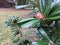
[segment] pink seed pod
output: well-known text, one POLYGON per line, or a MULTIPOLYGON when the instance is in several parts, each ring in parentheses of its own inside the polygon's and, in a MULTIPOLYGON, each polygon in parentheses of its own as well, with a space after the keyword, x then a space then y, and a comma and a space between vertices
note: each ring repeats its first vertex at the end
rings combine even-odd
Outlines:
POLYGON ((44 17, 39 11, 36 16, 37 19, 41 19, 41 21, 44 17))

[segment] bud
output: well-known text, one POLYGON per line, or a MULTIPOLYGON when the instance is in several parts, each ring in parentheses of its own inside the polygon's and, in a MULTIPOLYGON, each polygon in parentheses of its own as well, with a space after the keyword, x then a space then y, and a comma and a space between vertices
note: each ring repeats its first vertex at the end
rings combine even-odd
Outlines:
POLYGON ((44 17, 39 11, 36 16, 37 19, 41 19, 41 21, 44 17))

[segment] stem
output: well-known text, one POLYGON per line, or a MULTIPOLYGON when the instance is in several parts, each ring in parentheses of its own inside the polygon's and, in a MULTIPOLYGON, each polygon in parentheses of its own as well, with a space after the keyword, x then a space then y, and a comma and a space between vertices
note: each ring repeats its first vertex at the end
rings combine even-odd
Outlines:
POLYGON ((20 36, 22 37, 22 33, 20 28, 16 25, 16 29, 20 32, 20 36))

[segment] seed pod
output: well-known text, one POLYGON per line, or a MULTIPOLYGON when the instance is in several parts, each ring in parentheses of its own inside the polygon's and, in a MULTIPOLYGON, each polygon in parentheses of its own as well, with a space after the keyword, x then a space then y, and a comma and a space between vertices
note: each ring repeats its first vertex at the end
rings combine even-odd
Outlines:
POLYGON ((44 17, 39 11, 36 16, 37 19, 43 19, 44 17))

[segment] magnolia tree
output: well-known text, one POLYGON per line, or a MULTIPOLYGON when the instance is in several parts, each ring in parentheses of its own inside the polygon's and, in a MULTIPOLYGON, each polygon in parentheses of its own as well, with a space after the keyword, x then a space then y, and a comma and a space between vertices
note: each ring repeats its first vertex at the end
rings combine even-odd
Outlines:
MULTIPOLYGON (((38 3, 38 9, 40 10, 38 12, 36 12, 36 15, 33 18, 21 19, 19 20, 19 18, 18 19, 16 18, 12 22, 9 22, 10 21, 6 22, 8 26, 11 26, 12 25, 13 26, 13 25, 19 27, 19 28, 36 28, 37 29, 38 36, 40 38, 38 41, 36 41, 36 43, 32 45, 60 45, 59 42, 60 41, 60 23, 59 23, 59 20, 60 20, 60 3, 55 3, 54 4, 52 3, 53 0, 48 0, 46 1, 46 0, 39 0, 37 2, 38 3), (11 23, 11 24, 10 23, 11 23), (10 24, 10 25, 9 25, 10 24)), ((18 31, 20 34, 21 32, 18 31)))

